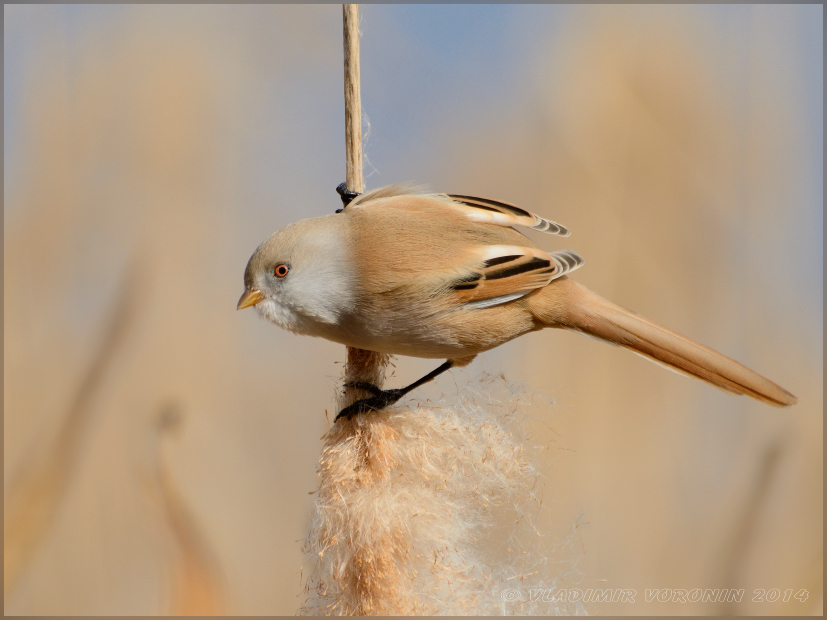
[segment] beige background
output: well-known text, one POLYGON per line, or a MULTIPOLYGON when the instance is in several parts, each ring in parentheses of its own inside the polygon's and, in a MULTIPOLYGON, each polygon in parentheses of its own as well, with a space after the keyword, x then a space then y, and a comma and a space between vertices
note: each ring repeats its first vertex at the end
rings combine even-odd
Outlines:
MULTIPOLYGON (((436 397, 486 372, 505 376, 557 401, 531 423, 536 444, 543 445, 544 507, 536 522, 556 563, 525 583, 542 588, 565 566, 573 587, 637 589, 636 604, 586 604, 590 614, 820 613, 822 548, 823 231, 822 6, 640 7, 363 7, 363 100, 369 121, 367 187, 412 179, 443 191, 489 196, 522 205, 571 228, 569 240, 536 236, 547 249, 573 248, 587 260, 575 279, 614 301, 741 360, 798 395, 799 405, 783 411, 688 380, 623 351, 574 334, 549 331, 515 340, 419 392, 419 398, 436 397), (644 590, 655 588, 745 588, 744 602, 736 605, 645 603, 644 590), (752 603, 755 589, 809 590, 806 602, 752 603)), ((269 233, 296 219, 330 212, 339 206, 334 188, 344 177, 340 6, 9 6, 4 7, 4 396, 5 612, 11 614, 294 613, 302 601, 301 544, 312 506, 320 438, 328 427, 344 347, 286 333, 235 307, 247 258, 269 233)), ((431 369, 433 362, 399 358, 391 385, 401 385, 431 369)))

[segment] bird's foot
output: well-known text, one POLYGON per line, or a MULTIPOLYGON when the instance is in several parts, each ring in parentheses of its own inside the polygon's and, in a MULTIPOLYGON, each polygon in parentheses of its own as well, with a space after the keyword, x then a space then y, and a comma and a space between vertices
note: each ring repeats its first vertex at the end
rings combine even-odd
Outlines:
POLYGON ((346 382, 344 387, 349 387, 361 389, 369 392, 374 395, 369 398, 359 400, 346 407, 339 412, 334 421, 344 417, 349 419, 358 414, 373 411, 379 411, 390 405, 394 404, 407 393, 407 390, 400 389, 384 390, 370 383, 354 382, 346 382))
POLYGON ((336 213, 339 213, 343 211, 353 199, 360 195, 359 193, 353 191, 348 189, 344 182, 337 186, 336 190, 338 194, 339 194, 343 204, 343 208, 336 210, 336 213))

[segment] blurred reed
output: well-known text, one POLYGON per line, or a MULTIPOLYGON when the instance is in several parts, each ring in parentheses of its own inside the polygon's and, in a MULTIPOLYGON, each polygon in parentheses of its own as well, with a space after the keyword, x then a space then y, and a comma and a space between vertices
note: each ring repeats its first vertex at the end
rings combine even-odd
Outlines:
POLYGON ((69 406, 62 419, 54 437, 46 439, 26 456, 11 479, 5 500, 4 531, 4 597, 10 595, 20 576, 50 528, 68 483, 75 471, 79 453, 95 408, 95 400, 106 378, 114 357, 120 352, 135 321, 142 295, 146 290, 144 279, 147 275, 138 271, 140 267, 136 262, 123 278, 118 294, 104 322, 105 328, 90 364, 84 373, 69 406))
MULTIPOLYGON (((168 592, 169 596, 168 613, 177 616, 226 615, 224 578, 218 561, 210 547, 209 542, 198 523, 197 518, 178 491, 164 455, 163 446, 158 446, 156 489, 160 496, 162 516, 173 543, 173 559, 169 572, 168 592)), ((165 438, 178 434, 183 423, 183 414, 175 404, 169 403, 163 407, 158 417, 158 441, 163 442, 165 438)))

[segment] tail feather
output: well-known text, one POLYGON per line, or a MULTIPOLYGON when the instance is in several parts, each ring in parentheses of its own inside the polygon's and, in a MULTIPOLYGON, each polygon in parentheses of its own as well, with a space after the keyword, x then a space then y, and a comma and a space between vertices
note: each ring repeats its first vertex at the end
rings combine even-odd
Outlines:
POLYGON ((736 361, 712 349, 615 305, 567 278, 561 278, 539 292, 533 300, 532 308, 536 317, 550 327, 559 327, 581 332, 624 347, 677 371, 693 376, 726 391, 749 396, 775 406, 787 406, 797 403, 797 398, 781 387, 736 361))

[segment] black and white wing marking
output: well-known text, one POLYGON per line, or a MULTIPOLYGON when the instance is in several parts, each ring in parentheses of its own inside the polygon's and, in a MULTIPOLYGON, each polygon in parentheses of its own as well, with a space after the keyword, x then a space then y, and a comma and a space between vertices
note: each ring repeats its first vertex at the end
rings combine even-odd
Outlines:
POLYGON ((584 262, 582 258, 571 250, 564 250, 550 253, 534 248, 515 246, 496 245, 494 246, 483 246, 476 250, 474 264, 467 273, 451 282, 450 289, 458 303, 473 309, 489 307, 515 300, 582 266, 584 262))
POLYGON ((571 234, 568 229, 559 224, 536 215, 514 205, 498 201, 475 197, 460 195, 445 195, 471 219, 478 222, 494 224, 507 227, 520 226, 563 237, 567 237, 571 234))

